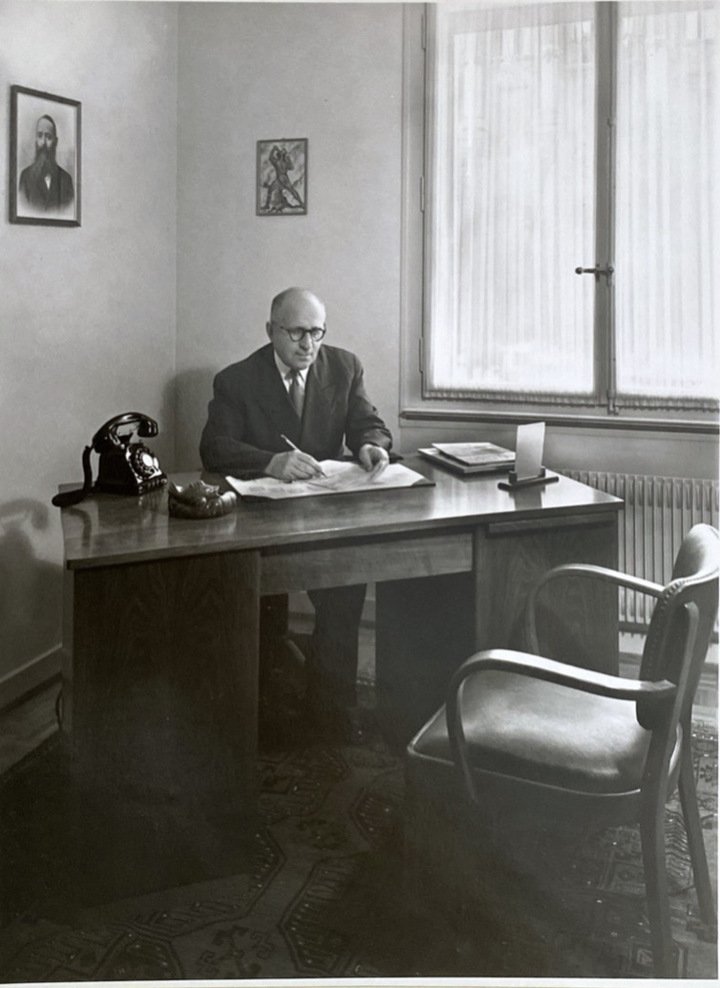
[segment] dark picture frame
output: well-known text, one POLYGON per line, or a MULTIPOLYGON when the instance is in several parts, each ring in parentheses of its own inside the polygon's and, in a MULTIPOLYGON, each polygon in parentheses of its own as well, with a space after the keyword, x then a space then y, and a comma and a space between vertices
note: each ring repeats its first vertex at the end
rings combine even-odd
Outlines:
POLYGON ((10 175, 9 218, 11 223, 57 226, 81 226, 81 105, 79 101, 13 84, 11 91, 10 134, 10 175))
POLYGON ((257 140, 256 211, 257 216, 307 215, 307 180, 308 140, 304 138, 287 139, 257 140))

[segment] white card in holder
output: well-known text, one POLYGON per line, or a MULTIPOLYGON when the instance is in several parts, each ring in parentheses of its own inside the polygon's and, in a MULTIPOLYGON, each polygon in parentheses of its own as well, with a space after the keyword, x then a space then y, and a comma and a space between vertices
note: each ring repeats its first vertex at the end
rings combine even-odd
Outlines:
POLYGON ((520 425, 517 428, 515 462, 515 478, 520 481, 538 477, 541 473, 544 444, 545 425, 544 421, 520 425))

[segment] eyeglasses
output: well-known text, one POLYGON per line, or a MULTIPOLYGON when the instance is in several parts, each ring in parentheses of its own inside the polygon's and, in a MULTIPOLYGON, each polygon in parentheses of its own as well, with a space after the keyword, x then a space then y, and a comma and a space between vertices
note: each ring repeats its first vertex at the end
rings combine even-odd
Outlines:
POLYGON ((301 327, 289 328, 282 326, 277 326, 288 334, 289 338, 294 342, 299 342, 308 334, 313 342, 318 342, 323 339, 326 333, 326 327, 314 327, 307 329, 301 327))

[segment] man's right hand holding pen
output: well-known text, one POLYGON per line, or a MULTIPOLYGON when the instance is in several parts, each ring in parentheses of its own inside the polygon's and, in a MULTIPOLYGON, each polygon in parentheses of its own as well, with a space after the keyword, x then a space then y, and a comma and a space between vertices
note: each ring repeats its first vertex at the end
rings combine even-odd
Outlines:
POLYGON ((319 462, 309 454, 302 451, 283 434, 282 439, 291 449, 287 452, 275 454, 266 467, 266 474, 282 481, 287 482, 297 480, 308 480, 326 476, 319 462))

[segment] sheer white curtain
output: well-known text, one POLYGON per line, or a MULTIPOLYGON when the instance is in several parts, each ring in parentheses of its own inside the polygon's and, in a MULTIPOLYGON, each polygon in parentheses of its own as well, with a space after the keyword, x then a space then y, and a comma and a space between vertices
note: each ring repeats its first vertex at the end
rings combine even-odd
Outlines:
POLYGON ((593 390, 593 279, 576 277, 574 267, 594 264, 594 136, 595 46, 594 3, 495 5, 443 3, 434 8, 436 38, 430 130, 426 299, 426 388, 433 394, 512 392, 589 395, 593 390))
POLYGON ((687 0, 681 3, 620 3, 618 20, 616 271, 617 384, 620 394, 704 397, 718 394, 718 331, 715 322, 715 299, 719 273, 714 239, 718 215, 716 133, 716 7, 687 0))

